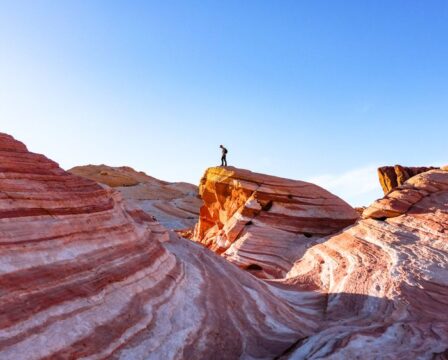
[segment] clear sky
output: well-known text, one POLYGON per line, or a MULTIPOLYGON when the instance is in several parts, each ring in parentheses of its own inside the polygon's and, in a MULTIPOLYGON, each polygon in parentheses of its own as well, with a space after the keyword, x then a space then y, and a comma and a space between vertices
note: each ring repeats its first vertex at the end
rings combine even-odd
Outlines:
POLYGON ((205 168, 220 163, 220 143, 228 146, 230 165, 280 176, 317 182, 355 205, 368 204, 382 193, 376 178, 376 166, 390 164, 427 165, 447 163, 448 105, 448 0, 330 0, 324 1, 202 0, 118 1, 74 0, 44 1, 0 0, 0 131, 9 133, 27 144, 30 150, 45 154, 67 168, 88 163, 130 166, 164 180, 198 182, 205 168))

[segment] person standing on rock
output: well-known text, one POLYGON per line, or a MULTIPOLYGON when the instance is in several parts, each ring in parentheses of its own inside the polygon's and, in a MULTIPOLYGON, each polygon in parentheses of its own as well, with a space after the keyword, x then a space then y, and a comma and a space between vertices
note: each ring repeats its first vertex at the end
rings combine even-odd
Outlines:
POLYGON ((221 150, 222 149, 221 166, 227 166, 227 160, 226 158, 228 151, 223 145, 220 145, 221 150))

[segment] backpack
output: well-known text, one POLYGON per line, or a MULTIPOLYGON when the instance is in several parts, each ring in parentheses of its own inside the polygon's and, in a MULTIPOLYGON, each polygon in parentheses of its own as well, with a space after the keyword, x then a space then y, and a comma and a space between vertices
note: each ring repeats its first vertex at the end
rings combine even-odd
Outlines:
POLYGON ((227 154, 228 152, 229 151, 225 148, 222 150, 224 150, 224 154, 227 154))

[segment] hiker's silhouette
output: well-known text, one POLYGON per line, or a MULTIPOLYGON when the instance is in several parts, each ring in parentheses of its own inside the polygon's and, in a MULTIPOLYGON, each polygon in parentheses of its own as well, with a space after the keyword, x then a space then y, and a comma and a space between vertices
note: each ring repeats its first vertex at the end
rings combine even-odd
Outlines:
POLYGON ((222 149, 221 166, 227 166, 227 160, 226 158, 228 151, 223 145, 220 145, 221 150, 222 149))

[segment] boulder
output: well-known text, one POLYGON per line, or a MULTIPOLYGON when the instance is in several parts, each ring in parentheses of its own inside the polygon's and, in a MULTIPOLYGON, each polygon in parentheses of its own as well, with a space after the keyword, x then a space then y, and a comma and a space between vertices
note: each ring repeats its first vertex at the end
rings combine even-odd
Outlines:
POLYGON ((282 277, 310 245, 320 237, 337 232, 355 222, 359 217, 358 213, 348 204, 333 194, 311 183, 265 175, 231 167, 215 167, 207 170, 202 178, 199 191, 204 203, 200 211, 200 216, 193 239, 225 257, 230 261, 252 272, 260 277, 282 277))

